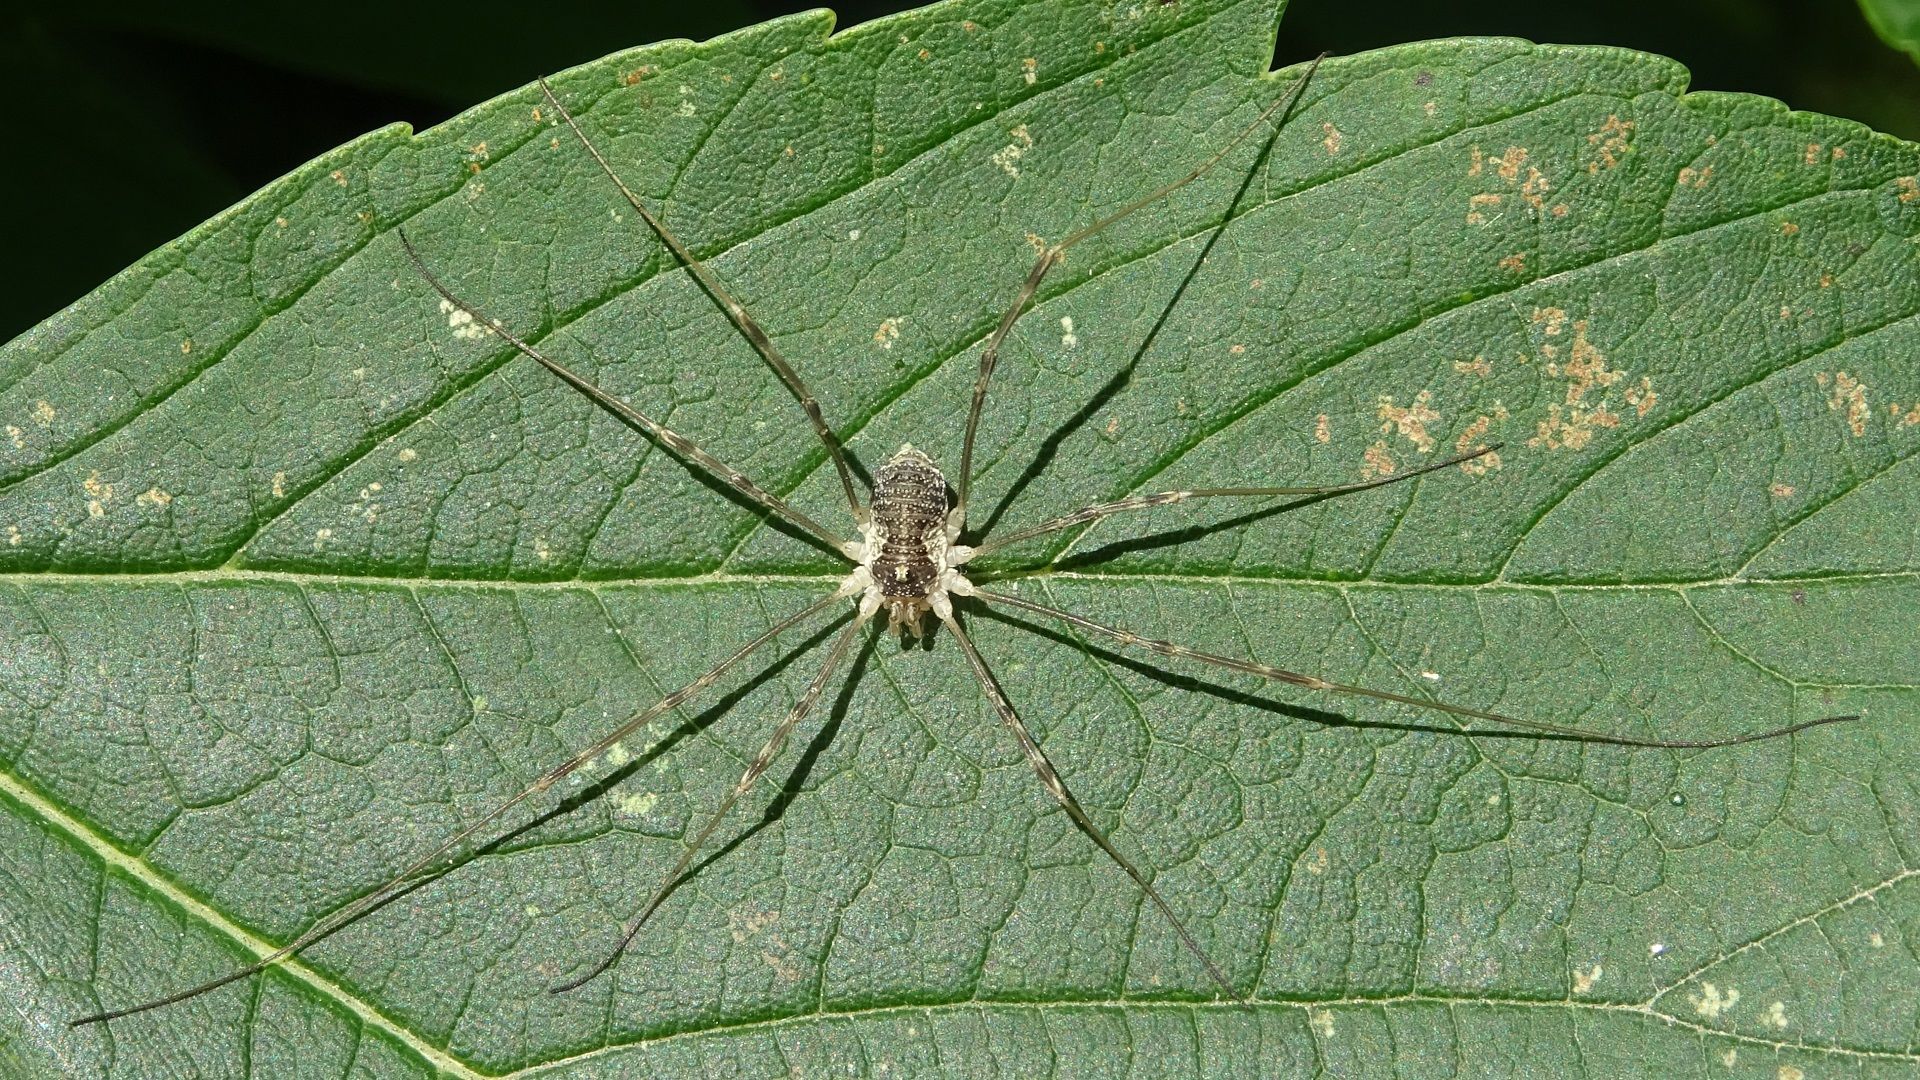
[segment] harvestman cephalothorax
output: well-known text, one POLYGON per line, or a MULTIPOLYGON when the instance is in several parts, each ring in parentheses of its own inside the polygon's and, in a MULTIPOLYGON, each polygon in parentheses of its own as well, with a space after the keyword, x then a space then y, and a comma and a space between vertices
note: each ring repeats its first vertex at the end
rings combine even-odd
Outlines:
MULTIPOLYGON (((513 808, 538 795, 709 687, 784 632, 835 609, 847 623, 832 639, 824 662, 733 786, 708 815, 614 946, 597 964, 550 989, 558 993, 581 987, 608 969, 677 885, 735 803, 749 792, 823 694, 864 625, 884 614, 887 631, 920 636, 929 615, 949 633, 985 696, 1041 784, 1081 831, 1141 888, 1225 997, 1239 999, 1251 992, 1228 977, 1153 884, 1153 877, 1115 846, 1087 815, 1027 728, 964 627, 955 599, 1044 617, 1120 645, 1306 689, 1375 699, 1544 736, 1637 748, 1706 749, 1772 739, 1855 716, 1833 716, 1725 739, 1677 740, 1626 737, 1505 715, 1354 685, 1149 638, 973 581, 963 571, 980 554, 1112 516, 1199 499, 1316 499, 1358 492, 1449 468, 1494 451, 1494 444, 1407 471, 1342 485, 1307 487, 1233 487, 1166 491, 1099 503, 996 537, 968 537, 967 519, 976 435, 998 355, 1016 323, 1069 249, 1208 173, 1238 146, 1290 115, 1320 63, 1316 59, 1290 88, 1222 147, 1191 170, 1044 248, 981 350, 952 497, 943 471, 924 453, 905 445, 875 471, 870 499, 864 504, 845 454, 807 384, 732 293, 622 180, 543 79, 540 85, 547 101, 624 199, 699 283, 797 400, 833 465, 857 534, 847 537, 548 356, 443 284, 403 232, 399 239, 419 275, 452 306, 680 458, 848 560, 853 567, 835 591, 776 622, 697 677, 641 711, 426 853, 379 887, 321 919, 297 938, 246 967, 172 995, 75 1019, 74 1026, 109 1020, 175 1003, 259 973, 460 861, 470 840, 513 808)), ((1483 734, 1462 725, 1458 734, 1483 734)))

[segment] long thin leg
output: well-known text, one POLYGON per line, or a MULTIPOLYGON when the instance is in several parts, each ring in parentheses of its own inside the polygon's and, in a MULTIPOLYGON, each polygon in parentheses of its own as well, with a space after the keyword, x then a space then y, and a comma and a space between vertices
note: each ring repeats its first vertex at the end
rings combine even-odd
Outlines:
POLYGON ((826 542, 836 551, 855 558, 853 545, 781 498, 764 490, 742 473, 718 460, 700 447, 603 390, 510 332, 502 323, 456 295, 427 267, 403 230, 395 230, 404 249, 419 274, 446 300, 528 357, 536 361, 603 407, 644 431, 666 447, 697 464, 755 502, 826 542))
POLYGON ((1493 444, 1468 453, 1456 455, 1403 473, 1342 485, 1311 487, 1239 487, 1167 491, 1088 506, 1063 516, 1000 538, 991 538, 974 547, 970 558, 1052 532, 1126 512, 1182 502, 1189 499, 1219 497, 1308 497, 1340 495, 1384 486, 1459 464, 1498 450, 1501 444, 1493 444))
POLYGON ((1253 122, 1227 142, 1219 151, 1181 178, 1160 187, 1111 214, 1071 234, 1041 252, 1017 295, 984 346, 966 424, 958 482, 958 500, 952 513, 963 526, 969 498, 975 438, 987 390, 1002 345, 1036 293, 1048 271, 1060 262, 1067 250, 1206 174, 1234 149, 1277 115, 1283 123, 1326 54, 1314 58, 1307 70, 1293 85, 1288 93, 1265 108, 1253 122))
POLYGON ((835 466, 853 517, 861 524, 868 520, 868 511, 858 499, 850 470, 839 442, 826 423, 816 399, 762 329, 739 302, 692 252, 651 212, 617 174, 542 77, 539 81, 542 92, 591 156, 641 218, 686 267, 797 398, 835 466))
POLYGON ((960 646, 983 690, 1005 726, 1014 737, 1043 786, 1081 830, 1124 871, 1130 876, 1168 920, 1185 946, 1202 964, 1210 976, 1229 997, 1241 997, 1223 971, 1208 955, 1147 877, 1126 857, 1122 854, 1092 821, 1066 786, 1045 754, 1006 699, 986 663, 956 620, 948 613, 940 617, 960 646))
POLYGON ((550 987, 552 993, 562 993, 578 988, 607 970, 621 955, 650 917, 677 886, 697 853, 734 805, 767 769, 794 729, 810 712, 823 690, 826 683, 844 657, 856 633, 866 621, 866 616, 857 615, 835 642, 823 666, 790 712, 775 729, 731 791, 689 843, 642 910, 627 926, 620 941, 607 957, 583 975, 550 987))
POLYGON ((691 682, 660 699, 581 752, 543 774, 529 786, 449 838, 371 892, 319 920, 314 926, 291 942, 247 966, 184 991, 131 1006, 85 1016, 69 1022, 72 1027, 115 1019, 180 1002, 256 974, 318 941, 390 899, 424 873, 448 869, 436 865, 476 833, 525 800, 543 792, 611 747, 717 682, 729 670, 782 633, 823 611, 840 597, 831 595, 776 623, 691 682))
MULTIPOLYGON (((1254 662, 1207 653, 1166 641, 1146 638, 1065 611, 1008 594, 978 590, 973 594, 985 601, 1042 615, 1131 646, 1177 658, 1188 659, 1309 689, 1361 696, 1504 725, 1593 743, 1644 748, 1683 749, 1711 749, 1767 740, 1821 726, 1860 719, 1857 715, 1830 716, 1754 733, 1717 739, 1691 740, 1643 739, 1530 720, 1352 685, 1339 683, 1254 662)), ((1464 728, 1462 734, 1488 734, 1464 728)))

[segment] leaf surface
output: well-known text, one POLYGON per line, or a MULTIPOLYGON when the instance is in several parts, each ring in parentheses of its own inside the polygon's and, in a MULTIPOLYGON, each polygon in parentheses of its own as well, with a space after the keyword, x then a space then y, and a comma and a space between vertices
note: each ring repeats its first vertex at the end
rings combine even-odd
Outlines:
MULTIPOLYGON (((1220 1003, 1161 918, 1046 799, 949 643, 867 646, 704 863, 609 974, 564 997, 544 988, 598 960, 821 662, 826 624, 805 629, 500 831, 501 842, 261 977, 159 1012, 69 1032, 66 1018, 180 989, 271 950, 838 580, 839 561, 758 515, 487 334, 456 326, 399 252, 400 227, 463 297, 826 522, 848 528, 830 469, 788 394, 526 89, 416 136, 396 126, 326 155, 144 261, 0 352, 0 1039, 9 1069, 77 1074, 1041 1074, 1914 1075, 1920 552, 1913 524, 1920 505, 1920 150, 1852 124, 1740 95, 1686 93, 1683 69, 1647 54, 1480 39, 1423 43, 1327 62, 1280 135, 1075 251, 1011 339, 986 410, 974 524, 992 533, 1135 491, 1251 483, 1341 483, 1497 439, 1499 461, 1281 513, 1187 503, 997 557, 1024 593, 1151 635, 1383 689, 1642 737, 1705 738, 1853 711, 1864 721, 1734 750, 1681 752, 1455 735, 1439 714, 1295 692, 1116 652, 1025 620, 973 616, 981 649, 1092 815, 1134 856, 1255 1003, 1220 1003)), ((979 348, 1045 239, 1054 239, 1191 168, 1289 85, 1265 71, 1276 16, 1267 1, 947 5, 829 35, 824 13, 616 55, 553 80, 602 149, 770 328, 866 471, 907 440, 952 467, 979 348)))

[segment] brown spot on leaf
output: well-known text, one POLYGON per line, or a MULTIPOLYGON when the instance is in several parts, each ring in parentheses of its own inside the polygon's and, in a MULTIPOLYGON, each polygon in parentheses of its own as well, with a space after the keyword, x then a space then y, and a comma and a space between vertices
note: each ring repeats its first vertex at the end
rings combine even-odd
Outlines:
POLYGON ((1412 442, 1421 454, 1432 451, 1434 441, 1427 426, 1440 420, 1442 416, 1430 407, 1432 396, 1431 391, 1421 390, 1410 405, 1404 408, 1395 406, 1392 396, 1382 396, 1378 399, 1377 416, 1381 421, 1380 430, 1386 434, 1398 433, 1412 442))
MULTIPOLYGON (((1483 440, 1495 422, 1495 417, 1481 414, 1462 431, 1455 444, 1455 454, 1463 454, 1485 447, 1483 440)), ((1459 468, 1470 475, 1479 476, 1500 468, 1502 464, 1499 452, 1494 451, 1460 464, 1459 468)), ((1504 409, 1500 409, 1499 417, 1504 420, 1504 409)))
POLYGON ((1643 376, 1638 383, 1629 387, 1625 393, 1626 400, 1635 410, 1637 416, 1644 418, 1657 402, 1659 396, 1651 389, 1650 377, 1643 376))
MULTIPOLYGON (((1844 371, 1837 371, 1831 376, 1832 388, 1827 401, 1830 411, 1844 411, 1848 428, 1854 437, 1865 436, 1867 420, 1870 414, 1867 399, 1867 388, 1860 381, 1844 371)), ((1830 381, 1826 372, 1818 372, 1815 377, 1818 385, 1826 387, 1830 381)))
POLYGON ((1596 387, 1610 387, 1620 379, 1624 373, 1610 368, 1605 358, 1589 339, 1587 319, 1573 321, 1574 334, 1566 364, 1548 363, 1546 370, 1549 375, 1567 378, 1566 404, 1572 406, 1579 405, 1587 393, 1596 387))
POLYGON ((1611 412, 1603 403, 1590 409, 1576 407, 1564 409, 1558 404, 1550 404, 1548 418, 1537 423, 1536 433, 1528 442, 1528 447, 1552 450, 1580 450, 1591 443, 1598 429, 1617 427, 1620 421, 1618 415, 1611 412))
POLYGON ((1595 150, 1595 156, 1589 160, 1586 167, 1589 174, 1595 174, 1602 168, 1614 168, 1631 149, 1631 135, 1635 124, 1610 113, 1599 130, 1588 134, 1587 141, 1595 150))
POLYGON ((1370 479, 1380 476, 1391 476, 1397 469, 1384 441, 1376 441, 1363 454, 1363 462, 1361 470, 1361 479, 1370 479))

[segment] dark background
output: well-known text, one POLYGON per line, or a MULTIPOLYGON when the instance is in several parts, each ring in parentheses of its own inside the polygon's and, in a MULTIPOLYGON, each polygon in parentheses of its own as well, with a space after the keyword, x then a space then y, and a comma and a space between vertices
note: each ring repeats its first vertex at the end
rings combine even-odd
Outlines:
MULTIPOLYGON (((0 205, 9 264, 0 299, 0 342, 11 338, 80 297, 117 271, 279 175, 364 132, 400 119, 424 130, 470 105, 546 74, 626 47, 674 37, 703 38, 817 4, 787 0, 703 0, 695 7, 635 0, 578 0, 533 5, 522 0, 329 0, 325 3, 79 2, 45 10, 0 12, 0 86, 13 104, 13 148, 0 158, 0 205)), ((1295 0, 1282 26, 1277 55, 1289 62, 1326 50, 1345 54, 1419 39, 1463 35, 1509 35, 1549 42, 1621 45, 1668 55, 1691 68, 1694 88, 1753 92, 1781 99, 1797 108, 1846 116, 1910 139, 1920 139, 1920 72, 1906 57, 1879 43, 1849 0, 1597 0, 1566 4, 1528 0, 1295 0)), ((843 28, 913 4, 881 0, 834 4, 843 28)))

